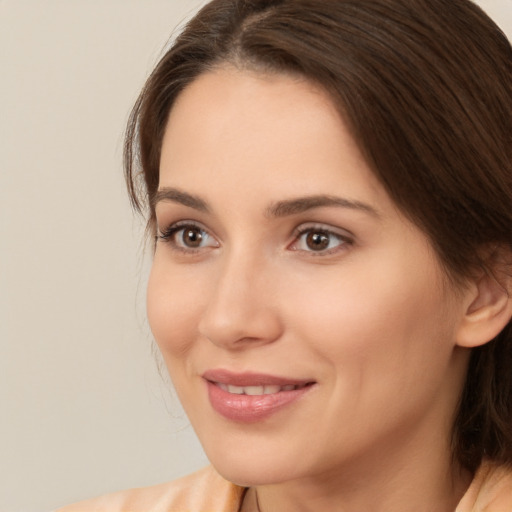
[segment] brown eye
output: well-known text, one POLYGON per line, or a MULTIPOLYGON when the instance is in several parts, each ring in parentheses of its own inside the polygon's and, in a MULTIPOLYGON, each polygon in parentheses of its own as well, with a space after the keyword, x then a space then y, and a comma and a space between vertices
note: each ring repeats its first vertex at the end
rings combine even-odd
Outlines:
POLYGON ((186 247, 192 248, 196 248, 201 247, 202 242, 204 237, 202 230, 196 227, 190 227, 182 230, 181 238, 180 242, 186 247))
POLYGON ((321 232, 309 232, 306 236, 305 241, 306 245, 310 250, 315 251, 320 251, 324 250, 328 248, 330 244, 330 237, 328 234, 321 232))
POLYGON ((218 241, 205 230, 201 226, 190 223, 178 223, 171 226, 158 235, 158 239, 181 251, 191 251, 209 248, 219 247, 218 241))
POLYGON ((353 244, 351 237, 323 227, 313 227, 300 230, 294 242, 290 247, 290 249, 312 254, 315 253, 319 255, 328 255, 333 254, 341 250, 346 249, 353 244))

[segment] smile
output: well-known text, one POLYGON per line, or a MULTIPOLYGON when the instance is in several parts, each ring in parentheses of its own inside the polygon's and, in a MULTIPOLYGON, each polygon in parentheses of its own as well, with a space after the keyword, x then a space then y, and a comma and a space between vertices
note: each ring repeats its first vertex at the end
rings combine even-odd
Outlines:
POLYGON ((222 370, 212 370, 204 373, 202 378, 206 381, 208 397, 213 410, 225 418, 231 421, 246 423, 252 423, 262 421, 268 418, 284 408, 296 403, 314 387, 316 383, 310 380, 296 380, 268 375, 251 373, 237 374, 222 370))
POLYGON ((222 383, 213 383, 219 386, 222 390, 226 391, 232 394, 257 396, 258 395, 266 395, 275 394, 281 392, 286 392, 295 390, 299 389, 308 385, 309 384, 293 385, 292 384, 281 386, 276 385, 256 386, 240 386, 230 385, 222 383))

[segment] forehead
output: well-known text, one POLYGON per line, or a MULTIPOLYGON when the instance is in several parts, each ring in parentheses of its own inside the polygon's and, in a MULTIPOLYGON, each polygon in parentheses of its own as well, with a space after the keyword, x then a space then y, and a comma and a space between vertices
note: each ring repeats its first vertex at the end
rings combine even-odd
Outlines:
POLYGON ((380 188, 333 102, 321 88, 302 78, 279 74, 265 74, 225 67, 201 75, 180 94, 170 114, 162 144, 160 186, 179 186, 224 179, 248 186, 251 176, 255 184, 266 179, 269 185, 273 180, 287 180, 289 185, 307 189, 320 188, 319 193, 339 182, 343 173, 355 173, 360 180, 354 180, 353 187, 362 179, 367 187, 380 188))

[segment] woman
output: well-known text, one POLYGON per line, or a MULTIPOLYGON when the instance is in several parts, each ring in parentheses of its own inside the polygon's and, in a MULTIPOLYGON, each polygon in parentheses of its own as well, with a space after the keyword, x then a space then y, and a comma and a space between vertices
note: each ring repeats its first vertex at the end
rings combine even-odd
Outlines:
POLYGON ((512 511, 512 345, 511 320, 512 208, 512 50, 504 35, 480 9, 467 0, 213 0, 200 11, 157 65, 134 108, 126 138, 126 176, 134 207, 148 212, 148 228, 155 238, 154 260, 148 287, 148 320, 184 407, 213 466, 172 484, 119 493, 78 505, 68 510, 193 511, 369 511, 512 511))

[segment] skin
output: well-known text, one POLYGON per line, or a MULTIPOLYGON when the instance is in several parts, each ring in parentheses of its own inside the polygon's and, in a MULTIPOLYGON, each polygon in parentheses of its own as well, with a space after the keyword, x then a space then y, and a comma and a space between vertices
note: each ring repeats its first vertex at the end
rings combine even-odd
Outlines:
POLYGON ((166 239, 158 238, 148 289, 148 319, 179 396, 211 462, 226 479, 250 487, 243 510, 276 511, 453 511, 471 477, 452 464, 449 445, 454 413, 465 375, 469 350, 457 346, 457 335, 471 300, 464 291, 452 289, 427 237, 401 214, 369 168, 329 97, 315 86, 296 77, 263 74, 224 66, 201 76, 181 93, 170 115, 162 146, 157 223, 160 234, 181 223, 166 239), (261 422, 246 424, 228 420, 212 409, 202 375, 205 370, 222 368, 237 372, 251 371, 316 382, 301 399, 261 422), (344 199, 345 204, 276 209, 278 202, 325 195, 344 199), (183 222, 203 237, 196 248, 184 235, 183 222), (324 235, 329 247, 318 251, 307 235, 324 235))

